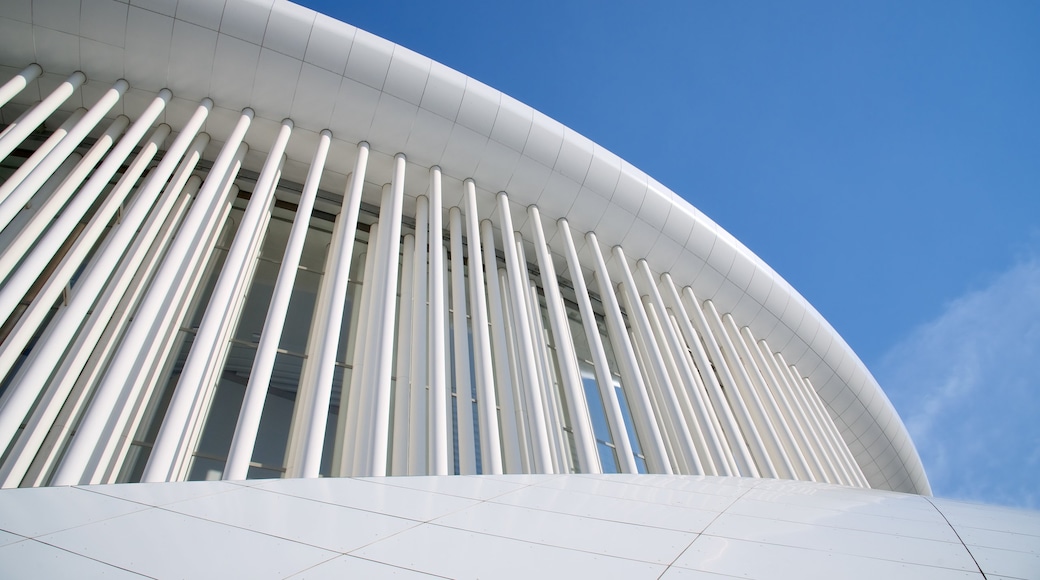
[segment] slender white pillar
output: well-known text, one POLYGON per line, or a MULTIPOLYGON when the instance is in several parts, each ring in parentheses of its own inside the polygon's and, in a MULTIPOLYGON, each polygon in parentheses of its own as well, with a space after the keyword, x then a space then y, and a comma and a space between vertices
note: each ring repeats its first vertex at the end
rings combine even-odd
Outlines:
MULTIPOLYGON (((520 473, 524 470, 521 458, 520 433, 518 427, 515 388, 510 369, 509 350, 506 334, 506 313, 503 301, 492 222, 483 219, 480 223, 480 242, 483 247, 482 255, 486 284, 492 344, 495 396, 500 409, 498 416, 501 422, 498 426, 501 436, 501 467, 504 473, 520 473)), ((498 446, 498 438, 491 438, 488 445, 493 448, 498 446)), ((471 211, 467 200, 467 210, 476 215, 475 200, 471 211)), ((470 240, 475 234, 470 233, 470 240)))
MULTIPOLYGON (((40 172, 33 172, 29 179, 14 189, 8 197, 0 205, 0 230, 6 227, 46 178, 46 174, 59 164, 88 134, 97 125, 119 100, 129 86, 126 81, 120 80, 115 83, 88 111, 78 123, 70 130, 69 135, 58 144, 41 166, 47 166, 40 172)), ((138 129, 136 142, 151 125, 151 119, 147 119, 147 123, 138 129)), ((170 95, 168 90, 160 95, 164 106, 170 95)), ((5 158, 10 151, 3 152, 0 144, 0 159, 5 158)), ((24 127, 13 127, 12 135, 24 127)), ((0 137, 1 143, 12 134, 0 137)), ((149 115, 150 111, 146 111, 145 118, 149 115)))
POLYGON ((763 423, 762 413, 755 394, 750 385, 750 380, 739 358, 720 317, 711 300, 706 300, 702 306, 698 306, 690 287, 685 287, 685 291, 703 316, 706 332, 712 336, 715 348, 712 356, 718 355, 716 369, 725 368, 724 379, 731 388, 730 393, 731 400, 736 402, 740 412, 738 416, 760 473, 765 477, 780 478, 782 468, 775 465, 779 458, 773 450, 776 442, 768 430, 770 426, 763 423), (760 428, 767 431, 762 434, 760 428))
POLYGON ((670 323, 665 305, 653 275, 646 260, 641 258, 637 263, 637 267, 650 291, 648 297, 657 314, 661 337, 665 340, 661 351, 669 351, 680 380, 676 387, 684 390, 701 431, 701 438, 708 454, 704 461, 705 467, 719 475, 733 475, 725 451, 729 446, 724 433, 716 430, 717 419, 715 409, 703 386, 687 364, 685 355, 686 349, 670 323))
POLYGON ((778 381, 772 373, 756 346, 755 340, 749 328, 745 326, 739 330, 735 340, 740 343, 738 347, 748 363, 753 378, 759 385, 760 393, 767 416, 778 433, 781 447, 785 451, 796 478, 804 480, 815 481, 812 470, 790 425, 789 413, 782 404, 783 400, 778 390, 778 381))
MULTIPOLYGON (((6 159, 9 154, 29 135, 41 124, 82 85, 86 78, 82 72, 76 71, 56 88, 44 99, 9 125, 0 136, 0 160, 6 159)), ((105 110, 89 124, 92 128, 116 101, 112 101, 105 110)), ((120 79, 115 85, 121 87, 120 94, 129 86, 125 80, 120 79)), ((68 152, 64 152, 61 157, 67 156, 68 152)), ((108 103, 104 96, 101 101, 108 103)), ((91 113, 95 112, 93 107, 91 113)))
MULTIPOLYGON (((129 438, 134 429, 139 407, 144 404, 145 395, 153 389, 163 366, 172 357, 179 330, 189 310, 200 298, 195 291, 216 266, 210 258, 229 215, 233 199, 237 197, 239 189, 234 182, 248 148, 247 144, 241 143, 218 188, 216 198, 211 210, 197 229, 196 241, 184 260, 175 283, 168 288, 169 298, 164 310, 158 311, 146 344, 150 347, 143 350, 133 363, 135 372, 119 402, 92 461, 94 465, 88 481, 92 484, 109 483, 106 477, 119 462, 115 452, 121 446, 129 447, 129 438)), ((194 440, 183 447, 194 449, 194 440)), ((184 465, 187 452, 180 456, 184 465)), ((201 430, 201 425, 195 425, 196 432, 201 430)))
POLYGON ((32 63, 15 76, 5 83, 0 89, 0 107, 6 105, 12 98, 18 94, 31 82, 40 76, 42 69, 39 64, 32 63))
MULTIPOLYGON (((827 455, 832 459, 837 470, 839 478, 844 485, 856 486, 858 482, 852 470, 845 452, 847 447, 837 430, 830 415, 807 377, 803 377, 794 365, 789 365, 790 374, 806 401, 811 416, 814 420, 828 451, 827 455)), ((781 355, 777 358, 786 365, 781 355)))
MULTIPOLYGON (((245 109, 217 158, 202 189, 185 219, 180 231, 139 310, 144 315, 136 318, 128 330, 122 345, 110 363, 105 379, 98 387, 90 408, 82 421, 61 465, 55 475, 55 485, 67 485, 79 482, 101 435, 117 402, 131 390, 140 370, 141 345, 151 343, 157 321, 152 317, 168 310, 172 298, 170 290, 183 280, 183 267, 186 259, 200 242, 202 237, 201 226, 219 207, 219 195, 224 188, 226 175, 239 153, 238 148, 253 117, 252 109, 245 109)), ((156 457, 157 449, 153 449, 152 460, 156 457)))
POLYGON ((0 185, 0 204, 7 199, 11 192, 24 181, 68 134, 71 129, 81 120, 88 110, 82 107, 76 109, 58 128, 54 130, 48 138, 0 185))
MULTIPOLYGON (((102 382, 115 381, 123 386, 117 396, 116 411, 109 419, 102 433, 105 448, 97 446, 83 480, 98 484, 111 458, 111 441, 122 432, 133 410, 140 402, 140 395, 160 365, 170 356, 179 328, 189 309, 200 298, 195 291, 205 274, 216 266, 209 258, 230 212, 232 199, 237 195, 238 189, 234 182, 248 148, 245 143, 241 142, 227 165, 215 165, 192 208, 201 203, 206 206, 206 211, 197 222, 189 212, 167 257, 167 263, 172 256, 178 265, 167 271, 166 261, 156 277, 138 313, 148 312, 154 319, 138 336, 142 342, 122 344, 120 350, 134 343, 138 354, 129 356, 124 365, 117 367, 110 365, 102 382), (165 296, 149 309, 151 292, 165 292, 165 296), (127 369, 125 376, 112 378, 115 368, 127 369), (149 348, 140 348, 145 343, 149 348)), ((182 466, 187 463, 187 452, 176 456, 182 466)), ((135 335, 132 326, 125 337, 135 335)), ((183 449, 191 449, 194 445, 184 444, 183 449)), ((112 360, 119 360, 120 352, 112 360)))
MULTIPOLYGON (((0 255, 0 279, 7 279, 0 302, 7 305, 7 297, 16 292, 26 292, 65 242, 81 216, 76 214, 76 205, 82 205, 82 198, 89 196, 89 203, 97 199, 86 190, 66 208, 62 218, 72 212, 72 219, 59 220, 56 224, 53 218, 61 212, 71 198, 84 186, 84 182, 106 155, 120 134, 129 125, 129 119, 121 114, 105 130, 62 182, 47 198, 43 199, 33 215, 0 255), (55 247, 47 249, 42 260, 38 251, 32 259, 25 259, 41 237, 58 242, 55 247), (23 267, 16 269, 20 262, 23 267)), ((11 227, 9 222, 3 227, 11 227)), ((17 215, 10 215, 11 220, 17 215)))
POLYGON ((772 354, 766 341, 762 339, 752 346, 757 349, 758 360, 760 367, 768 369, 769 374, 775 382, 775 395, 783 411, 810 468, 814 481, 833 483, 819 457, 818 448, 807 430, 809 424, 804 414, 804 410, 791 391, 790 382, 785 373, 779 366, 772 354))
POLYGON ((429 445, 428 474, 433 475, 447 475, 451 469, 449 465, 450 416, 446 400, 448 394, 446 365, 445 324, 445 314, 442 208, 442 184, 440 167, 434 166, 430 171, 429 206, 429 266, 430 270, 429 293, 430 300, 429 307, 429 411, 429 445))
MULTIPOLYGON (((666 310, 665 314, 662 318, 662 324, 668 324, 672 333, 677 337, 683 349, 676 353, 671 353, 676 357, 678 364, 683 364, 690 372, 695 384, 696 391, 703 400, 711 402, 706 393, 706 388, 698 372, 689 350, 682 341, 682 334, 674 313, 666 310)), ((719 450, 720 455, 724 458, 730 474, 735 475, 739 473, 731 451, 726 441, 723 429, 713 408, 708 406, 713 412, 708 415, 712 427, 722 440, 724 444, 719 450)))
MULTIPOLYGON (((675 474, 689 474, 695 471, 688 463, 679 449, 678 434, 678 429, 673 423, 672 415, 665 406, 663 393, 660 384, 651 373, 651 365, 645 342, 641 333, 632 328, 628 331, 629 339, 634 348, 638 365, 637 369, 646 388, 652 414, 661 432, 666 452, 665 457, 675 474)), ((635 308, 630 304, 630 296, 619 284, 617 289, 626 312, 634 312, 635 308)))
POLYGON ((464 475, 476 474, 476 450, 474 436, 472 379, 470 361, 470 327, 467 321, 467 294, 463 250, 461 210, 457 207, 451 207, 449 211, 449 221, 451 288, 455 398, 457 425, 457 435, 459 454, 459 474, 464 475))
POLYGON ((830 440, 821 419, 817 414, 816 407, 811 403, 795 368, 787 365, 781 353, 776 353, 773 357, 777 362, 777 366, 783 371, 789 382, 792 394, 803 410, 804 416, 817 448, 820 457, 829 477, 829 482, 845 485, 855 485, 854 481, 842 464, 830 440))
MULTIPOLYGON (((369 332, 376 275, 376 270, 380 224, 376 223, 370 226, 366 251, 357 258, 363 260, 362 267, 357 270, 361 272, 361 292, 357 300, 359 306, 356 324, 356 337, 364 337, 364 340, 355 340, 348 394, 345 407, 341 403, 336 442, 340 451, 334 455, 334 472, 339 476, 356 475, 360 469, 358 455, 362 453, 362 443, 359 424, 366 422, 368 418, 362 416, 365 408, 364 369, 368 364, 366 354, 371 342, 367 339, 369 332)), ((385 193, 389 194, 389 187, 385 187, 385 193)))
MULTIPOLYGON (((31 304, 21 315, 5 341, 3 350, 0 354, 0 376, 4 376, 14 363, 22 349, 29 343, 49 314, 56 300, 67 291, 68 285, 76 271, 80 270, 94 246, 94 242, 103 235, 109 224, 109 219, 102 215, 91 220, 65 251, 63 258, 46 276, 42 286, 37 286, 36 295, 31 304)), ((161 144, 169 134, 170 128, 166 125, 159 125, 126 171, 118 186, 112 192, 112 197, 121 197, 120 187, 128 189, 133 186, 157 153, 161 144)), ((111 236, 100 244, 92 263, 96 263, 105 255, 111 255, 112 251, 121 252, 126 246, 118 246, 109 251, 111 236)), ((37 264, 25 265, 28 270, 35 272, 37 264)), ((33 279, 29 287, 39 284, 33 279)), ((24 256, 16 256, 14 260, 21 260, 24 256)), ((47 256, 37 256, 42 260, 46 260, 47 256)), ((80 286, 77 282, 77 293, 80 286)))
MULTIPOLYGON (((90 309, 109 276, 115 264, 136 233, 138 225, 144 220, 170 175, 184 156, 184 161, 178 173, 186 180, 208 141, 208 135, 203 134, 196 138, 197 133, 212 107, 212 102, 206 98, 197 109, 161 161, 138 190, 135 201, 128 212, 123 216, 123 223, 112 232, 107 248, 94 267, 87 271, 77 284, 77 290, 47 342, 37 345, 37 349, 51 351, 68 342, 90 309)), ((45 361, 41 363, 31 376, 26 368, 24 377, 37 377, 21 379, 0 413, 0 440, 9 440, 35 398, 35 389, 39 389, 53 369, 52 361, 45 361), (21 393, 18 397, 19 403, 13 403, 15 392, 21 393)), ((5 375, 13 361, 6 360, 7 353, 5 349, 2 370, 5 375)))
POLYGON ((534 236, 534 244, 538 261, 556 349, 556 355, 563 385, 567 398, 569 416, 574 438, 580 473, 603 473, 587 403, 574 349, 574 341, 570 332, 570 326, 557 279, 555 269, 544 233, 538 208, 532 204, 528 210, 534 236))
POLYGON ((621 473, 638 473, 631 444, 628 437, 605 351, 581 267, 568 222, 562 217, 557 224, 563 240, 565 254, 586 338, 590 348, 596 381, 619 464, 621 473))
POLYGON ((513 321, 512 308, 513 301, 510 289, 511 282, 505 269, 498 269, 499 286, 501 290, 503 305, 502 311, 505 330, 505 349, 507 353, 510 374, 509 383, 514 404, 515 420, 520 456, 521 473, 534 473, 531 434, 527 419, 526 404, 526 397, 523 391, 523 383, 520 369, 519 348, 516 342, 516 325, 513 321))
MULTIPOLYGON (((224 480, 236 480, 245 479, 253 452, 260 422, 292 293, 294 286, 316 196, 332 138, 331 132, 325 130, 321 134, 310 166, 285 249, 252 366, 223 475, 224 480)), ((283 124, 286 135, 292 126, 283 124)))
MULTIPOLYGON (((364 344, 355 346, 352 382, 351 401, 353 405, 345 432, 344 449, 349 449, 349 463, 344 463, 352 475, 364 475, 366 472, 374 419, 375 386, 371 383, 375 367, 378 363, 377 350, 378 342, 371 339, 374 328, 378 323, 377 312, 383 291, 381 285, 386 265, 381 263, 389 240, 385 236, 386 224, 381 220, 371 226, 365 266, 358 337, 365 337, 364 344)), ((382 186, 380 206, 381 217, 386 217, 390 210, 393 193, 391 185, 387 183, 382 186)))
POLYGON ((331 281, 328 310, 323 312, 316 311, 312 319, 312 329, 316 332, 323 331, 320 339, 313 347, 313 383, 303 386, 311 392, 309 415, 304 415, 302 446, 297 469, 293 473, 300 477, 315 477, 319 474, 337 353, 344 305, 347 291, 353 242, 355 238, 363 188, 369 154, 369 144, 361 141, 358 145, 358 152, 353 175, 349 182, 339 217, 343 222, 343 227, 336 230, 338 236, 331 246, 337 250, 336 255, 331 252, 326 262, 325 274, 331 281))
POLYGON ((526 296, 525 277, 526 264, 520 263, 516 250, 513 226, 508 197, 501 191, 498 195, 498 205, 502 220, 501 227, 509 281, 514 330, 517 334, 518 361, 522 377, 522 386, 527 400, 528 426, 531 436, 533 467, 534 473, 552 473, 552 454, 549 441, 548 429, 543 412, 542 391, 535 351, 533 330, 530 325, 529 311, 526 296))
MULTIPOLYGON (((464 195, 470 290, 470 306, 474 362, 482 469, 483 474, 503 474, 502 458, 493 371, 485 285, 484 257, 476 205, 475 183, 470 178, 464 182, 464 195)), ((489 278, 496 278, 497 268, 493 267, 487 270, 489 278)))
POLYGON ((825 432, 831 440, 839 463, 846 473, 851 485, 859 485, 863 487, 870 487, 851 451, 838 429, 825 404, 819 396, 808 377, 801 376, 796 370, 796 375, 801 381, 808 398, 817 408, 817 412, 825 432))
POLYGON ((673 474, 664 440, 655 418, 646 385, 643 380, 634 348, 626 330, 624 319, 595 233, 588 232, 585 239, 593 252, 595 270, 605 313, 609 336, 621 371, 623 382, 622 387, 625 391, 649 472, 654 473, 673 474))
MULTIPOLYGON (((0 412, 0 439, 10 441, 41 389, 47 388, 10 457, 18 457, 17 463, 9 460, 4 467, 3 486, 16 485, 21 480, 63 407, 67 397, 81 376, 90 374, 88 359, 95 355, 95 345, 110 344, 101 338, 106 332, 114 334, 123 326, 116 318, 129 319, 129 311, 136 298, 129 295, 134 280, 143 281, 157 265, 157 258, 173 235, 174 223, 165 224, 167 215, 176 215, 175 206, 187 205, 187 197, 199 189, 201 178, 189 177, 210 138, 203 133, 197 135, 184 155, 184 148, 176 142, 167 155, 175 162, 184 157, 173 178, 157 203, 158 192, 150 184, 164 185, 169 172, 165 158, 155 170, 118 227, 110 234, 108 246, 77 284, 77 289, 67 307, 57 314, 50 326, 51 332, 32 349, 35 354, 24 364, 8 391, 9 397, 0 412), (55 370, 55 359, 44 354, 61 353, 67 346, 69 354, 55 370), (167 229, 162 242, 151 248, 162 228, 167 229), (129 246, 128 255, 120 261, 122 250, 129 246), (147 218, 141 234, 137 234, 139 225, 147 218)), ((195 134, 209 109, 200 107, 201 114, 197 124, 190 122, 183 132, 185 142, 195 134)), ((144 292, 144 284, 137 284, 137 293, 144 292)))
POLYGON ((689 318, 696 328, 696 332, 703 338, 703 342, 713 363, 710 368, 714 368, 721 382, 725 397, 734 413, 742 434, 741 438, 747 445, 747 449, 754 461, 748 465, 753 477, 777 477, 764 445, 745 402, 741 395, 741 391, 730 365, 724 357, 717 338, 708 322, 707 317, 691 287, 683 287, 683 299, 689 302, 685 305, 689 318))
MULTIPOLYGON (((163 90, 151 103, 80 189, 78 195, 61 211, 61 215, 52 222, 47 214, 39 213, 29 225, 33 227, 40 220, 47 220, 49 227, 25 259, 15 275, 8 280, 0 294, 0 304, 6 304, 9 295, 27 291, 48 263, 102 193, 116 172, 123 164, 166 106, 172 95, 169 90, 163 90)), ((76 254, 83 257, 104 232, 103 228, 117 213, 143 170, 142 166, 136 166, 134 171, 125 173, 91 219, 92 227, 88 227, 79 238, 80 248, 76 254)), ((95 108, 107 99, 111 104, 106 103, 97 114, 107 111, 119 99, 126 87, 124 82, 110 89, 95 108)), ((96 113, 93 108, 84 118, 83 123, 96 113)), ((10 314, 5 310, 0 311, 0 319, 6 318, 10 314)), ((88 165, 86 156, 80 165, 88 165)), ((26 245, 20 247, 23 252, 28 249, 26 245)))
POLYGON ((392 458, 391 475, 408 475, 408 452, 410 425, 409 415, 411 358, 409 349, 412 332, 413 287, 412 278, 414 274, 415 237, 411 233, 403 237, 398 323, 396 354, 396 376, 394 382, 394 392, 392 442, 392 458))
POLYGON ((380 221, 383 229, 377 264, 379 275, 374 296, 372 319, 367 336, 375 350, 368 357, 371 374, 365 373, 363 388, 373 389, 372 428, 360 433, 369 442, 361 474, 368 476, 387 476, 387 468, 391 403, 391 382, 393 371, 393 344, 396 315, 396 292, 400 259, 401 229, 406 159, 402 153, 395 155, 391 187, 390 204, 380 208, 380 221))
MULTIPOLYGON (((442 259, 440 263, 443 267, 441 279, 443 283, 443 295, 445 299, 443 306, 443 315, 445 322, 443 329, 443 341, 446 351, 446 356, 450 358, 451 337, 449 320, 451 316, 450 299, 450 280, 448 246, 447 241, 441 249, 442 259)), ((453 446, 453 439, 456 427, 457 418, 452 411, 452 404, 453 396, 451 384, 453 378, 448 374, 446 378, 446 385, 443 398, 447 415, 446 419, 447 435, 449 441, 448 462, 448 469, 450 475, 458 468, 453 446)), ((449 358, 445 358, 446 372, 451 373, 449 358)))
POLYGON ((623 250, 620 246, 615 246, 613 252, 622 274, 622 281, 631 308, 629 319, 636 331, 641 335, 647 350, 647 356, 650 370, 657 380, 657 384, 665 398, 662 402, 671 419, 679 446, 678 450, 688 465, 696 469, 698 473, 704 473, 700 460, 695 451, 695 446, 689 426, 683 418, 677 397, 659 348, 656 342, 647 314, 638 294, 636 285, 623 250))
POLYGON ((410 340, 411 371, 410 376, 410 418, 408 456, 408 475, 427 475, 427 441, 428 361, 427 352, 430 335, 428 331, 429 325, 428 315, 429 249, 429 205, 427 196, 419 196, 416 201, 415 218, 415 254, 413 259, 412 292, 412 330, 410 340))
MULTIPOLYGON (((541 409, 548 431, 552 461, 552 473, 570 473, 571 447, 566 438, 556 378, 549 356, 547 340, 548 332, 544 325, 537 288, 534 282, 530 280, 529 269, 525 268, 525 278, 526 300, 528 307, 528 323, 532 331, 537 367, 541 384, 545 387, 540 394, 542 405, 541 409)), ((523 251, 523 240, 517 231, 516 242, 520 264, 528 264, 523 251)))
POLYGON ((758 472, 733 413, 706 352, 700 336, 694 328, 687 310, 681 300, 670 274, 664 273, 661 278, 666 290, 666 295, 675 314, 682 334, 698 368, 703 383, 720 423, 734 461, 735 474, 754 477, 758 477, 758 472))
POLYGON ((713 454, 724 460, 724 456, 718 443, 709 440, 712 426, 709 418, 698 413, 696 397, 697 389, 696 380, 683 371, 684 362, 680 357, 682 352, 670 349, 666 336, 669 320, 659 313, 650 295, 642 295, 642 305, 647 315, 654 341, 672 385, 673 391, 667 394, 668 400, 677 402, 680 413, 690 434, 695 454, 698 459, 697 473, 708 475, 720 475, 720 470, 716 466, 713 454), (684 384, 687 379, 694 384, 684 384))
MULTIPOLYGON (((719 328, 724 352, 728 351, 731 356, 731 364, 737 369, 737 373, 745 389, 743 392, 767 450, 779 477, 786 479, 798 479, 799 475, 795 468, 781 437, 781 427, 774 419, 764 383, 746 345, 742 339, 731 314, 727 312, 721 316, 721 324, 719 328)), ((706 303, 714 311, 714 306, 709 299, 706 303)))

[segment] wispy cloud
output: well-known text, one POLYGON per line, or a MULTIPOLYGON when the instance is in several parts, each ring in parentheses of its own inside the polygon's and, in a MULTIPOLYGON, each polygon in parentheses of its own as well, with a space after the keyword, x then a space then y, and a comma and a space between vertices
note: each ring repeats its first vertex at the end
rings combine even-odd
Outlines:
POLYGON ((936 495, 1040 509, 1040 312, 1040 260, 1033 255, 996 277, 986 288, 970 292, 948 304, 940 317, 917 328, 886 353, 876 375, 905 421, 921 455, 936 495))

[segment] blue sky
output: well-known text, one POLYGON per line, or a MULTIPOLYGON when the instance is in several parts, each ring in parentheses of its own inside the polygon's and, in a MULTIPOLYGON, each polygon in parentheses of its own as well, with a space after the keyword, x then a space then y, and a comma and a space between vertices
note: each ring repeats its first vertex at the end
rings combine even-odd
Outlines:
POLYGON ((454 2, 446 6, 387 0, 351 3, 309 1, 305 4, 424 54, 519 99, 617 153, 690 201, 752 249, 798 289, 841 333, 877 377, 910 428, 937 495, 1040 508, 1040 218, 1040 3, 1031 1, 975 2, 686 2, 609 3, 588 1, 454 2))

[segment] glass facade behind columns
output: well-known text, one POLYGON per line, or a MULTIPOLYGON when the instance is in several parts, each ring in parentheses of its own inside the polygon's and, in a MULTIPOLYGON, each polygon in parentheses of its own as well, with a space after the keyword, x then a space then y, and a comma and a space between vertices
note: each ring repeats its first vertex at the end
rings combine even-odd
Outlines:
MULTIPOLYGON (((829 424, 808 387, 781 365, 750 355, 760 346, 723 326, 702 329, 694 343, 675 317, 686 317, 677 302, 665 312, 629 279, 610 289, 618 306, 606 307, 594 290, 580 297, 566 269, 547 276, 539 229, 532 237, 477 239, 471 226, 490 217, 461 215, 473 209, 462 202, 436 234, 411 195, 385 221, 387 195, 381 205, 361 203, 348 250, 334 250, 344 196, 322 191, 310 216, 291 291, 283 305, 285 317, 252 446, 246 477, 299 476, 292 463, 309 446, 320 445, 319 476, 365 473, 357 457, 369 452, 371 412, 386 413, 386 474, 434 472, 433 432, 419 430, 433 423, 438 407, 446 410, 449 473, 534 472, 593 472, 767 473, 769 464, 825 448, 819 441, 780 440, 781 412, 811 414, 829 424), (350 257, 328 397, 324 441, 307 439, 319 349, 316 331, 327 323, 334 271, 350 257), (442 283, 440 323, 444 355, 413 350, 432 348, 435 302, 428 288, 442 283), (372 407, 379 390, 364 369, 383 364, 389 370, 381 412, 372 407), (443 387, 435 388, 433 359, 443 355, 443 387), (386 325, 387 341, 373 344, 373 325, 386 325), (588 300, 594 320, 583 320, 580 300, 588 300), (386 269, 386 252, 397 253, 396 271, 386 269), (372 232, 392 229, 399 218, 397 240, 372 232), (764 431, 773 446, 751 448, 764 431), (774 400, 789 398, 805 404, 780 408, 774 400), (763 411, 765 397, 773 407, 775 426, 763 411), (428 337, 413 344, 413 324, 428 337), (514 271, 506 252, 513 252, 522 268, 514 271), (587 328, 598 334, 599 346, 589 344, 587 328), (489 259, 474 263, 478 244, 489 259), (732 455, 746 449, 743 466, 732 455), (488 326, 479 335, 478 313, 488 326), (490 396, 492 415, 481 405, 490 396), (648 445, 658 455, 648 462, 648 445)), ((106 248, 107 239, 123 225, 117 214, 93 240, 79 237, 116 183, 129 189, 120 212, 129 212, 149 183, 147 174, 125 184, 117 171, 51 262, 11 312, 4 327, 6 349, 22 348, 4 375, 4 399, 21 399, 2 410, 21 423, 4 451, 6 486, 63 483, 60 472, 97 407, 105 389, 124 410, 88 432, 105 440, 105 454, 78 459, 85 481, 138 481, 145 476, 164 423, 177 422, 179 449, 172 462, 173 479, 216 479, 224 476, 275 290, 298 212, 306 185, 281 180, 258 222, 248 216, 259 179, 255 173, 231 173, 211 236, 190 230, 188 215, 220 176, 212 160, 202 159, 194 171, 197 182, 181 180, 179 198, 155 224, 140 225, 138 258, 106 248), (61 261, 78 244, 93 244, 88 252, 76 250, 78 274, 96 267, 94 253, 118 265, 89 312, 70 313, 78 276, 69 277, 63 294, 40 292, 73 266, 61 261), (51 331, 70 335, 57 373, 40 372, 46 356, 37 343, 51 331), (163 310, 144 344, 130 344, 131 328, 152 323, 146 302, 163 310), (168 298, 157 287, 160 270, 183 258, 168 298), (223 316, 227 322, 203 343, 198 341, 208 318, 223 316), (240 295, 217 294, 223 276, 237 276, 240 295), (245 241, 255 247, 237 267, 226 262, 245 241), (211 369, 182 381, 193 356, 211 369), (176 253, 187 238, 193 246, 193 262, 176 253), (171 410, 178 395, 191 403, 186 414, 171 410), (87 315, 86 323, 61 321, 87 315)), ((4 232, 11 253, 47 232, 48 225, 36 217, 63 189, 49 179, 4 232)), ((831 432, 826 445, 844 467, 779 474, 857 482, 847 449, 831 432)), ((3 162, 9 181, 53 133, 41 129, 3 162)), ((87 138, 68 154, 71 161, 88 155, 98 140, 87 138)), ((168 151, 156 151, 150 172, 158 172, 157 163, 168 151)), ((8 277, 27 266, 12 261, 8 277)), ((363 190, 375 198, 378 187, 366 183, 363 190)))

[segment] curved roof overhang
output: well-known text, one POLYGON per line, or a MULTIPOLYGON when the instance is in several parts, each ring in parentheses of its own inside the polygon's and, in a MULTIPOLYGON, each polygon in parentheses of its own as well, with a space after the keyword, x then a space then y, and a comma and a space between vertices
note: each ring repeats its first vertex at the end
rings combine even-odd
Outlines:
MULTIPOLYGON (((390 181, 391 159, 396 152, 406 152, 409 163, 407 195, 422 195, 427 180, 425 168, 440 165, 445 176, 445 208, 461 202, 461 180, 476 180, 482 213, 494 216, 494 192, 508 192, 517 229, 525 228, 527 205, 537 204, 545 218, 567 218, 574 230, 596 232, 602 244, 622 246, 630 259, 645 258, 655 272, 669 272, 679 285, 690 285, 701 300, 712 300, 721 312, 728 312, 808 377, 830 410, 835 422, 873 487, 929 494, 930 488, 921 461, 902 421, 870 372, 836 331, 793 287, 741 243, 674 192, 604 148, 528 106, 457 71, 382 38, 297 5, 269 0, 155 0, 125 3, 99 0, 39 0, 10 7, 0 17, 0 75, 8 79, 29 63, 36 62, 47 72, 18 98, 23 102, 38 99, 74 70, 84 70, 90 81, 66 105, 90 104, 117 79, 125 78, 133 88, 111 114, 138 115, 158 89, 169 88, 175 96, 164 117, 175 129, 183 124, 199 100, 209 96, 216 104, 205 129, 217 138, 228 133, 242 108, 251 107, 257 115, 246 140, 258 148, 272 142, 282 118, 291 118, 295 125, 283 176, 302 183, 320 130, 330 129, 334 137, 322 188, 342 192, 358 141, 368 141, 373 149, 367 181, 378 184, 390 181)), ((266 151, 252 149, 245 166, 259 169, 266 151)), ((546 233, 551 245, 557 228, 549 223, 546 233)))

